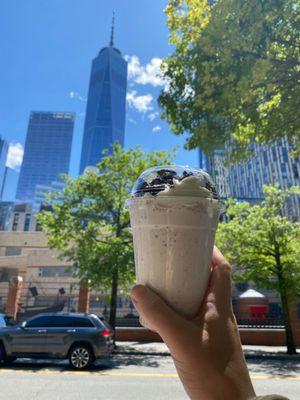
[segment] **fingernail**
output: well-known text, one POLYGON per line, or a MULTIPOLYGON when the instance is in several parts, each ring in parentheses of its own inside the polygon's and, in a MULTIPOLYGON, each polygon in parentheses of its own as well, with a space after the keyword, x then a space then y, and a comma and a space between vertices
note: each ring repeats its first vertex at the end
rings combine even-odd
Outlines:
POLYGON ((147 290, 146 286, 142 285, 135 285, 131 290, 131 296, 133 301, 137 302, 144 298, 147 294, 148 290, 147 290))

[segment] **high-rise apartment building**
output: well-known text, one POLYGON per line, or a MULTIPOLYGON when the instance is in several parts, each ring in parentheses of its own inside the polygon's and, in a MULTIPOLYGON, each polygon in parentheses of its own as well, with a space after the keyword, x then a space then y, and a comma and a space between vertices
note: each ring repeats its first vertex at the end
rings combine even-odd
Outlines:
POLYGON ((0 199, 1 201, 4 184, 5 173, 7 156, 8 152, 8 144, 0 135, 0 199))
POLYGON ((263 193, 262 188, 264 184, 278 184, 283 189, 291 186, 300 185, 300 166, 299 157, 291 158, 292 146, 286 137, 276 141, 274 144, 268 146, 255 143, 252 144, 253 155, 245 162, 232 165, 229 170, 229 185, 232 196, 243 197, 262 197, 263 193))
POLYGON ((31 112, 30 117, 25 146, 24 153, 17 190, 16 199, 23 201, 33 201, 36 184, 50 185, 52 181, 60 180, 60 174, 64 173, 68 173, 71 151, 75 114, 70 112, 31 112))
MULTIPOLYGON (((230 144, 226 145, 223 154, 214 154, 207 158, 208 171, 212 176, 220 190, 221 197, 231 197, 245 199, 263 199, 263 184, 277 184, 283 189, 300 185, 300 162, 299 157, 292 158, 291 153, 293 149, 292 145, 286 137, 285 137, 267 146, 262 144, 252 143, 253 155, 245 162, 234 164, 227 169, 224 165, 225 157, 226 152, 230 151, 230 144), (222 186, 225 190, 226 194, 221 191, 222 186), (219 173, 220 170, 224 172, 219 173)), ((296 220, 300 220, 300 204, 299 197, 295 196, 287 202, 286 209, 287 215, 296 220)))
POLYGON ((114 19, 113 21, 111 36, 110 45, 102 49, 92 63, 86 112, 80 167, 81 174, 87 166, 95 166, 101 159, 103 150, 107 149, 109 153, 112 148, 112 144, 117 141, 122 145, 124 144, 125 118, 127 78, 127 63, 122 56, 121 52, 114 47, 114 19))

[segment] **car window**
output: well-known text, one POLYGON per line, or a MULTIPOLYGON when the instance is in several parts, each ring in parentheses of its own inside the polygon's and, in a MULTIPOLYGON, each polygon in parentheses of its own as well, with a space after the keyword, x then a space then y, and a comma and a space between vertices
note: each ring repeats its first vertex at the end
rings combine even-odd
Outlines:
POLYGON ((101 318, 96 315, 92 314, 91 317, 91 318, 97 327, 106 329, 111 329, 111 327, 107 321, 101 318))
POLYGON ((67 317, 68 319, 68 327, 94 327, 94 325, 93 323, 90 319, 81 317, 67 317))
POLYGON ((51 327, 64 327, 68 328, 79 327, 94 327, 94 325, 88 318, 67 316, 52 316, 51 319, 51 327))
POLYGON ((37 327, 47 327, 51 326, 51 317, 49 316, 40 316, 42 317, 37 317, 28 321, 26 325, 26 327, 30 328, 37 327))
POLYGON ((29 321, 28 322, 26 326, 29 327, 63 327, 69 328, 80 327, 94 327, 93 323, 90 319, 82 317, 61 316, 57 315, 58 316, 52 315, 54 316, 48 316, 38 317, 29 321))

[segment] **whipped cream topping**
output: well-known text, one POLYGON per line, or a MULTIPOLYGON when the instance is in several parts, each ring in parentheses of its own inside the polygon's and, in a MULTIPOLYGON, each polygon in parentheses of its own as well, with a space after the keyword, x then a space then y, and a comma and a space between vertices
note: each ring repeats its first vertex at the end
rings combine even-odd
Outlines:
POLYGON ((192 197, 211 198, 213 197, 211 191, 207 189, 203 186, 205 183, 203 178, 199 176, 190 176, 180 181, 175 179, 174 180, 174 185, 172 186, 166 185, 166 188, 158 193, 157 192, 157 197, 170 196, 185 196, 192 197))

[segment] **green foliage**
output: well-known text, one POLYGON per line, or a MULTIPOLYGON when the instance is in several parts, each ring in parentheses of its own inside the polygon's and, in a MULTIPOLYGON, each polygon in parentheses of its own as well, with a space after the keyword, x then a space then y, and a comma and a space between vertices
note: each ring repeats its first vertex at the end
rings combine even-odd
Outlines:
POLYGON ((169 123, 175 134, 190 133, 186 145, 190 149, 200 146, 207 154, 233 137, 231 161, 241 160, 244 156, 249 154, 249 143, 253 141, 267 144, 286 135, 294 142, 296 154, 300 151, 299 135, 300 119, 298 111, 300 107, 299 74, 300 25, 299 0, 253 0, 249 1, 231 0, 170 0, 166 10, 170 32, 170 43, 175 45, 175 51, 163 63, 163 73, 169 84, 167 89, 160 94, 159 103, 163 111, 162 115, 169 123))
POLYGON ((266 197, 261 205, 250 206, 247 202, 238 203, 230 199, 227 204, 227 212, 228 222, 220 223, 216 238, 217 244, 234 267, 234 277, 239 280, 251 280, 261 287, 274 289, 280 294, 285 293, 290 300, 300 297, 300 225, 289 220, 283 215, 286 199, 295 194, 300 194, 300 188, 296 187, 283 191, 275 187, 265 185, 264 190, 266 197))
POLYGON ((163 151, 156 151, 152 153, 145 153, 139 148, 123 150, 119 144, 115 144, 113 154, 105 156, 98 165, 99 170, 91 170, 75 179, 65 176, 65 188, 59 196, 60 201, 52 203, 54 212, 44 211, 37 216, 39 221, 48 238, 49 246, 60 250, 62 257, 66 257, 74 263, 77 276, 82 279, 90 279, 92 287, 99 288, 107 288, 111 286, 114 271, 117 271, 119 283, 124 284, 132 283, 134 279, 134 263, 131 233, 129 227, 129 215, 125 202, 135 181, 142 171, 150 167, 163 164, 170 164, 175 152, 169 154, 163 151))

